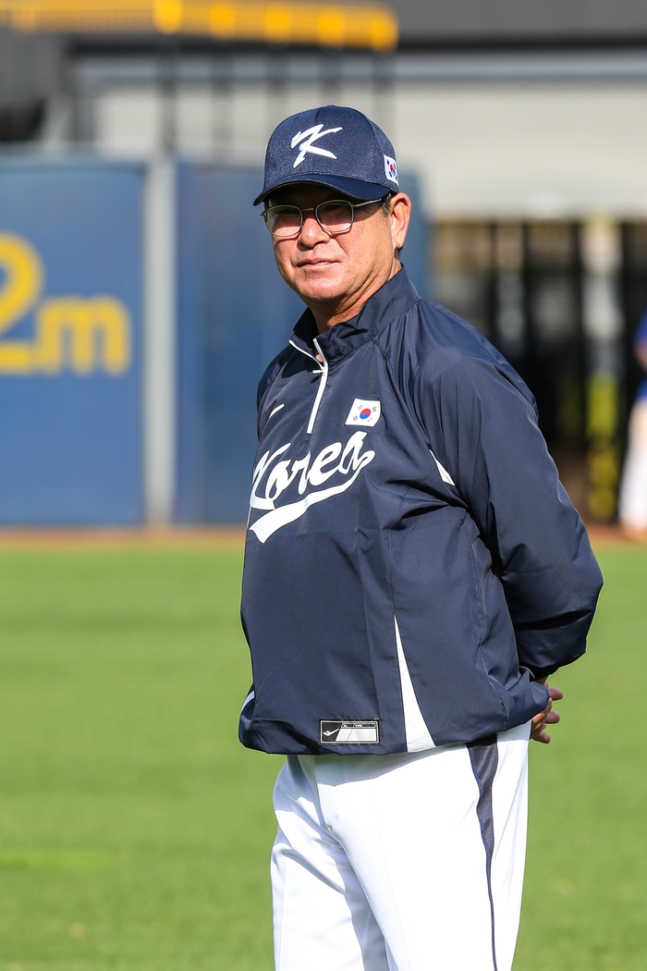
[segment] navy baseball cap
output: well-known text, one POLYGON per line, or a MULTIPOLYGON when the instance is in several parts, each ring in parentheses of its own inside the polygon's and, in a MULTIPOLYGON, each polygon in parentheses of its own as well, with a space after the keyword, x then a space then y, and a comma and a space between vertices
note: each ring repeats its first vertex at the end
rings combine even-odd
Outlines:
POLYGON ((296 183, 313 183, 336 189, 349 197, 366 201, 383 197, 389 192, 399 190, 396 159, 393 146, 382 130, 362 113, 352 108, 329 105, 297 113, 281 122, 270 137, 265 158, 263 190, 254 201, 254 206, 265 200, 270 193, 281 187, 296 183))

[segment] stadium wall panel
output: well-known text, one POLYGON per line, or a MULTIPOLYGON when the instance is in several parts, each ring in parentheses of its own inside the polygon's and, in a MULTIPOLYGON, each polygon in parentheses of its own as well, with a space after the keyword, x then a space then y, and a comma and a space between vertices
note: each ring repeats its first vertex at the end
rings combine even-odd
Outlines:
POLYGON ((0 163, 0 475, 0 523, 45 525, 136 524, 142 520, 142 205, 143 165, 84 161, 41 162, 21 159, 0 163))

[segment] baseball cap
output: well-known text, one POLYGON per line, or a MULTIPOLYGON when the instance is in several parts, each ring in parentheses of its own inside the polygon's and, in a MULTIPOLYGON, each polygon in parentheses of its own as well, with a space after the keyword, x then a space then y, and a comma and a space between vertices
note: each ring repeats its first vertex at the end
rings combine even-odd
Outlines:
POLYGON ((393 145, 380 128, 363 114, 353 108, 328 105, 294 114, 281 122, 271 135, 266 151, 263 189, 254 201, 254 206, 264 201, 271 192, 286 185, 297 183, 314 183, 336 189, 349 197, 367 201, 399 190, 396 159, 393 145))

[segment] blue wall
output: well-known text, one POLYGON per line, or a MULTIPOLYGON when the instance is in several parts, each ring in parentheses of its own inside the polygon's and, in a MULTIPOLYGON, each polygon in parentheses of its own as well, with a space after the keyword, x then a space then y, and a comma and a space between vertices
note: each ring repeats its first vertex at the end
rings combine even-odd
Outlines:
POLYGON ((142 301, 142 199, 143 167, 95 162, 28 163, 0 164, 0 523, 67 524, 136 523, 142 519, 142 432, 141 403, 142 301))
MULTIPOLYGON (((251 466, 256 445, 256 385, 266 366, 286 343, 304 305, 279 277, 274 261, 270 239, 258 211, 251 204, 262 182, 262 171, 220 168, 181 162, 177 172, 178 255, 178 445, 176 518, 181 522, 243 522, 247 516, 251 466)), ((418 187, 414 176, 402 178, 403 189, 414 197, 414 217, 403 256, 407 269, 420 293, 427 295, 427 229, 418 200, 418 187)))

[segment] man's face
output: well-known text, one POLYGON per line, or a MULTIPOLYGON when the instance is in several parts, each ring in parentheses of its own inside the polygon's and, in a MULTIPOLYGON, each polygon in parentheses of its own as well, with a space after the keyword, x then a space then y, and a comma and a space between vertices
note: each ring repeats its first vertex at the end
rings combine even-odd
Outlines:
MULTIPOLYGON (((279 271, 285 280, 307 304, 335 304, 342 300, 352 303, 353 297, 377 288, 375 282, 380 286, 391 276, 394 257, 393 218, 384 213, 380 203, 355 210, 354 222, 349 232, 332 236, 322 229, 311 211, 305 213, 303 226, 297 236, 285 239, 273 237, 274 253, 279 271)), ((277 190, 268 201, 270 205, 286 204, 295 205, 303 209, 313 209, 321 202, 345 197, 339 191, 320 186, 302 184, 277 190)))

